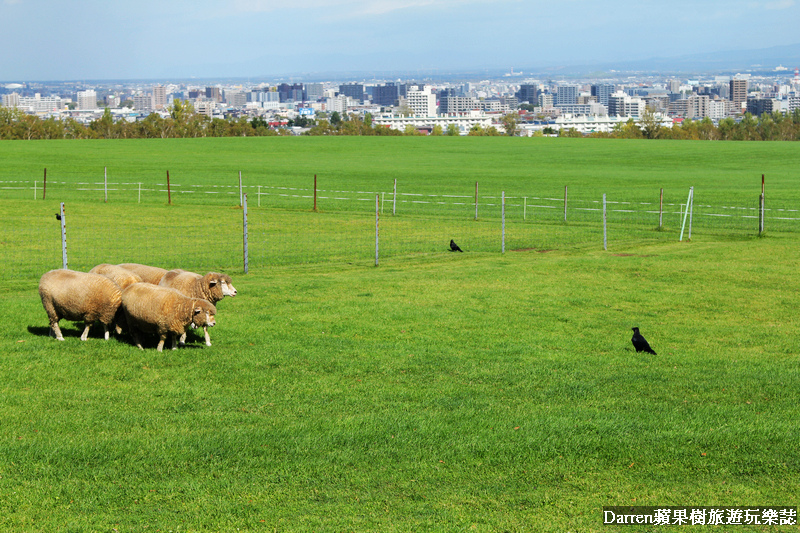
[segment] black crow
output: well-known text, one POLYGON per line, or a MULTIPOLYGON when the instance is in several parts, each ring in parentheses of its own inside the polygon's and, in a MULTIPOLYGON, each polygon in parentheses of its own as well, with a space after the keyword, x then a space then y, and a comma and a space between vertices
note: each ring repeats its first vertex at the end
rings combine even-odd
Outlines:
POLYGON ((632 329, 634 333, 631 340, 635 349, 637 353, 643 351, 655 355, 657 355, 655 351, 651 348, 646 340, 640 333, 638 327, 633 327, 632 329))
POLYGON ((61 215, 57 213, 55 216, 56 216, 57 220, 61 220, 61 215))
POLYGON ((463 251, 451 238, 450 245, 450 250, 454 252, 463 252, 463 251))

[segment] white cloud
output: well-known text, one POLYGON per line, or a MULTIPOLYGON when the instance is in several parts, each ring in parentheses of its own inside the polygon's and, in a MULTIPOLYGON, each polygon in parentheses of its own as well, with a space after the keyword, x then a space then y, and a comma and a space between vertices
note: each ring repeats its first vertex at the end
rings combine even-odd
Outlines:
POLYGON ((795 0, 777 0, 775 1, 767 2, 764 6, 765 9, 774 10, 778 10, 789 9, 795 5, 795 0))

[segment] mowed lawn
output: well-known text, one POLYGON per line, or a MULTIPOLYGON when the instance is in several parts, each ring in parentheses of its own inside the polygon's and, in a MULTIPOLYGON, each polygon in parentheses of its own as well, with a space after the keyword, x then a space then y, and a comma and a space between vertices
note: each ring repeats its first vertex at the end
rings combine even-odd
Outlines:
MULTIPOLYGON (((606 531, 601 512, 604 505, 796 505, 800 487, 800 373, 798 369, 798 235, 792 232, 706 236, 701 232, 690 242, 635 243, 623 249, 585 248, 454 254, 445 251, 390 260, 377 267, 339 262, 271 267, 254 264, 248 274, 231 271, 239 296, 221 301, 210 348, 197 339, 179 351, 137 350, 126 337, 104 342, 97 331, 83 344, 78 326, 62 322, 65 342, 50 339, 34 276, 4 271, 0 335, 0 530, 27 531, 606 531), (638 326, 659 355, 635 354, 630 342, 632 326, 638 326)), ((67 151, 68 143, 29 143, 39 150, 67 151)), ((22 218, 7 216, 2 239, 22 225, 22 218)), ((750 186, 734 179, 727 195, 745 195, 750 186)), ((124 251, 126 234, 109 232, 124 251)), ((282 223, 291 226, 291 213, 281 214, 282 223)), ((573 158, 587 157, 576 143, 573 158)), ((797 526, 762 530, 799 531, 797 526)))

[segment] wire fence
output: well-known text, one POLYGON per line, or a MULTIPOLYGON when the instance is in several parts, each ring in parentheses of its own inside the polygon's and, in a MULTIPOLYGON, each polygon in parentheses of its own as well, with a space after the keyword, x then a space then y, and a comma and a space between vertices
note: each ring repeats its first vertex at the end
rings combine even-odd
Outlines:
MULTIPOLYGON (((240 202, 247 196, 248 265, 253 268, 307 263, 336 262, 368 265, 404 257, 448 253, 451 238, 466 252, 495 253, 578 248, 620 250, 643 244, 678 240, 685 220, 689 219, 693 236, 757 235, 761 216, 758 198, 748 205, 708 205, 699 192, 687 218, 687 191, 652 194, 656 201, 637 201, 607 198, 593 193, 556 188, 541 194, 480 194, 447 194, 359 190, 336 190, 264 185, 231 186, 164 184, 143 186, 137 182, 55 181, 48 183, 47 196, 37 182, 0 182, 0 208, 4 214, 0 232, 3 278, 39 276, 46 270, 62 267, 61 227, 55 215, 64 201, 69 269, 87 270, 100 263, 137 262, 171 268, 241 272, 244 264, 244 220, 240 202)), ((770 202, 763 212, 765 230, 779 232, 800 232, 800 209, 770 202)))

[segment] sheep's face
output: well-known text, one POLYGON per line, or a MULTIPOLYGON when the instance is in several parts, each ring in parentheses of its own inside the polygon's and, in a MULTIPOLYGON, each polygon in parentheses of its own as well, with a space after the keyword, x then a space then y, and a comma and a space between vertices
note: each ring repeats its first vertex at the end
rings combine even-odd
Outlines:
POLYGON ((218 275, 210 273, 206 275, 204 280, 205 284, 205 290, 207 294, 206 300, 207 299, 214 302, 221 300, 224 295, 222 282, 218 275))
POLYGON ((215 322, 216 308, 207 302, 202 301, 197 303, 193 310, 192 323, 191 322, 192 328, 211 327, 215 326, 215 322))
POLYGON ((223 296, 228 296, 232 297, 237 295, 237 291, 233 285, 229 277, 225 276, 221 278, 221 282, 222 292, 223 296))

